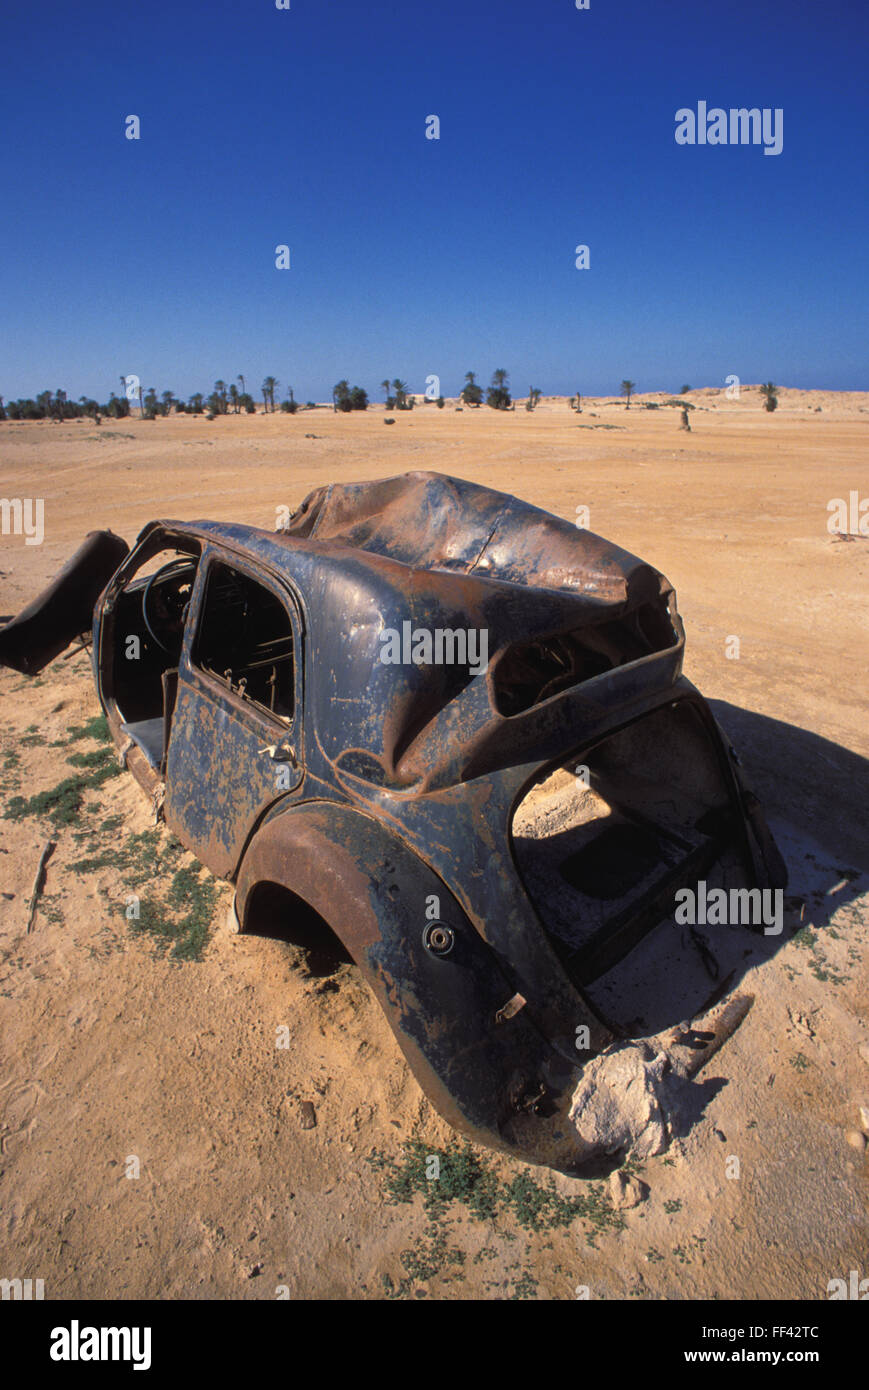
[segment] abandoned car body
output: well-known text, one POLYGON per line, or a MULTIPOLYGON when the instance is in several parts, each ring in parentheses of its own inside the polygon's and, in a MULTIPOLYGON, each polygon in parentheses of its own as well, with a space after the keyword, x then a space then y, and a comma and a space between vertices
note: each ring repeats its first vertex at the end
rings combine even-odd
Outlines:
POLYGON ((433 472, 319 489, 274 533, 241 524, 159 521, 145 527, 132 550, 109 532, 94 533, 49 591, 0 632, 0 662, 32 673, 82 630, 82 601, 93 603, 93 663, 99 698, 127 767, 162 807, 167 826, 216 874, 234 882, 237 928, 248 933, 284 926, 291 939, 315 946, 335 933, 372 987, 421 1086, 440 1113, 467 1137, 535 1163, 581 1171, 568 1106, 590 1059, 699 1011, 679 1002, 674 1016, 621 1005, 619 969, 654 937, 673 932, 674 893, 699 881, 777 888, 787 877, 756 800, 744 787, 733 751, 700 694, 681 673, 685 637, 672 588, 658 571, 607 541, 503 493, 433 472), (382 660, 386 630, 400 634, 486 632, 488 662, 419 660, 409 640, 402 660, 382 660))

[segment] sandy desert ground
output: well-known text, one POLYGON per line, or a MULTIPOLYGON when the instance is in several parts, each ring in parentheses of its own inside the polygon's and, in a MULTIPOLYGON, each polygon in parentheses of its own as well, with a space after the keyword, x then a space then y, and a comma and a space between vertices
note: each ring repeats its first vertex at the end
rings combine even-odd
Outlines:
POLYGON ((325 408, 288 415, 0 424, 0 494, 45 499, 45 543, 0 535, 0 615, 12 615, 40 589, 91 528, 108 526, 129 540, 153 517, 235 519, 267 527, 315 486, 428 468, 490 484, 571 519, 587 505, 590 528, 650 561, 675 583, 687 632, 686 669, 733 738, 789 864, 788 927, 780 943, 742 979, 756 1004, 698 1082, 696 1112, 680 1126, 667 1153, 637 1170, 650 1195, 632 1210, 614 1211, 606 1183, 560 1179, 480 1150, 456 1157, 451 1131, 425 1101, 372 997, 351 965, 328 977, 311 973, 301 952, 276 940, 231 937, 224 921, 230 893, 176 849, 129 775, 89 776, 107 767, 93 720, 99 711, 85 654, 59 659, 36 681, 0 670, 0 1276, 44 1278, 46 1297, 574 1298, 583 1285, 593 1298, 826 1298, 830 1279, 869 1275, 869 1163, 858 1132, 869 1123, 869 870, 866 652, 869 539, 835 540, 826 527, 831 499, 869 496, 869 395, 781 390, 778 412, 764 413, 756 386, 732 402, 717 390, 693 391, 690 435, 664 395, 585 401, 581 416, 549 398, 532 414, 420 406, 385 428, 382 408, 341 416, 325 408), (122 911, 130 886, 170 921, 182 902, 193 930, 209 930, 201 959, 177 959, 152 932, 133 932, 122 911), (18 815, 8 811, 71 776, 91 781, 77 815, 57 825, 42 802, 18 815), (441 1152, 454 1200, 425 1205, 421 1155, 441 1152), (25 932, 30 886, 45 839, 57 841, 32 932, 25 932), (288 1027, 289 1047, 274 1046, 279 1026, 288 1027))

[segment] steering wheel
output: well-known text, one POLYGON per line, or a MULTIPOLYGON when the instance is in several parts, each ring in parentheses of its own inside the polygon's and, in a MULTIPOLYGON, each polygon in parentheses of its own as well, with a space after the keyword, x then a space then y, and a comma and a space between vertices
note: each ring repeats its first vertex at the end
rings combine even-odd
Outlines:
MULTIPOLYGON (((192 565, 195 571, 195 561, 190 557, 182 557, 170 561, 152 574, 146 583, 142 598, 142 619, 149 635, 156 645, 168 655, 172 655, 171 648, 166 645, 156 633, 149 614, 149 609, 152 589, 156 581, 162 577, 167 578, 174 574, 180 575, 189 571, 192 565)), ((189 599, 182 608, 180 616, 182 626, 184 621, 189 604, 189 599)))

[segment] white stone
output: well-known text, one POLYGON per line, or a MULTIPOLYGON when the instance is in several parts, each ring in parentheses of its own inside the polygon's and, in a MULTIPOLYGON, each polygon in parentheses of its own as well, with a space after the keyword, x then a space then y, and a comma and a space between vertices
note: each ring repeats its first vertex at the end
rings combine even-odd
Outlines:
POLYGON ((667 1063, 666 1053, 648 1056, 649 1049, 629 1044, 612 1053, 595 1058, 586 1068, 574 1093, 568 1117, 576 1130, 580 1157, 584 1159, 619 1152, 642 1160, 664 1152, 668 1138, 667 1125, 659 1094, 659 1084, 667 1063))

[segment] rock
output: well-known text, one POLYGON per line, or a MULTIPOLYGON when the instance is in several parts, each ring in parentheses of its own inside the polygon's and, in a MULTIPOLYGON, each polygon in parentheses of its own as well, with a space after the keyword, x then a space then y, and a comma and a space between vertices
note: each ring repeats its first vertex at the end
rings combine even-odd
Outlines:
POLYGON ((637 1178, 616 1170, 611 1173, 609 1183, 612 1205, 615 1210, 629 1209, 637 1206, 648 1198, 649 1192, 648 1186, 637 1178))
POLYGON ((851 1129, 845 1132, 845 1137, 846 1141, 851 1147, 859 1152, 864 1152, 866 1145, 866 1137, 859 1131, 851 1129))
POLYGON ((553 1178, 555 1190, 562 1196, 566 1198, 588 1195, 588 1181, 583 1179, 555 1171, 553 1178))
POLYGON ((667 1145, 668 1135, 666 1120, 660 1097, 660 1082, 669 1061, 664 1053, 653 1054, 651 1048, 628 1044, 618 1050, 596 1058, 587 1066, 573 1096, 569 1114, 579 1142, 579 1159, 584 1160, 619 1153, 645 1159, 663 1152, 667 1145))
POLYGON ((861 1128, 865 1133, 869 1134, 869 1105, 860 1105, 859 1110, 861 1128))
POLYGON ((300 1102, 300 1120, 301 1128, 306 1130, 313 1129, 317 1124, 315 1108, 312 1102, 306 1100, 300 1102))

